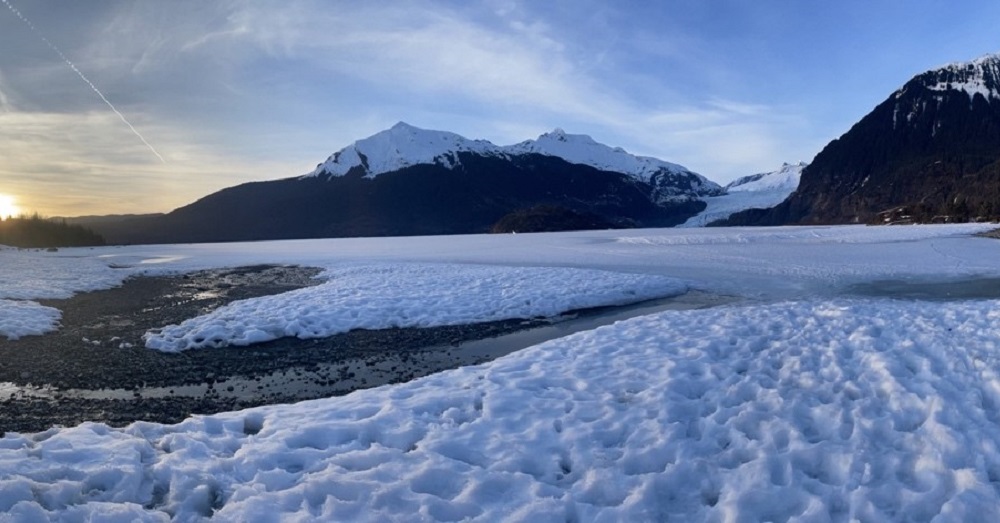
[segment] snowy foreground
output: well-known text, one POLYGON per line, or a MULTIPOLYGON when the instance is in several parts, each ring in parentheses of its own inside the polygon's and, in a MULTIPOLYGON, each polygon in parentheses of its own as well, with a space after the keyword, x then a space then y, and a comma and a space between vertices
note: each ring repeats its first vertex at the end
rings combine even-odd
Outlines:
MULTIPOLYGON (((581 268, 607 280, 639 278, 672 293, 680 286, 746 296, 744 304, 701 310, 657 313, 541 344, 489 363, 335 398, 194 418, 173 426, 139 423, 119 430, 96 424, 0 438, 0 521, 122 521, 214 518, 221 521, 336 520, 403 521, 778 521, 997 521, 1000 509, 1000 299, 929 301, 858 297, 852 290, 876 280, 922 283, 1000 277, 1000 241, 969 236, 983 225, 887 228, 845 227, 619 231, 537 235, 342 240, 194 246, 159 246, 36 253, 0 252, 0 325, 32 322, 33 299, 117 284, 127 275, 268 262, 326 267, 329 281, 378 293, 385 273, 408 274, 428 303, 466 303, 456 296, 482 278, 489 289, 505 288, 489 274, 539 276, 538 292, 557 302, 586 297, 587 287, 568 281, 581 268), (366 280, 363 265, 376 268, 366 280)), ((279 302, 236 305, 244 316, 259 316, 279 302)), ((461 310, 485 311, 466 305, 433 309, 442 318, 461 310)), ((226 325, 206 315, 189 325, 226 325)), ((533 286, 512 284, 513 292, 531 294, 533 286)), ((499 309, 507 302, 491 298, 485 303, 499 309)))

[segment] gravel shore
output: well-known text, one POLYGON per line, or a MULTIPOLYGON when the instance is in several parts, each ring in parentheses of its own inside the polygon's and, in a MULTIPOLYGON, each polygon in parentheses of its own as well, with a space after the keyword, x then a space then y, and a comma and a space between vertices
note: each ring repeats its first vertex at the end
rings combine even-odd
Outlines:
POLYGON ((122 425, 138 420, 174 423, 194 414, 206 414, 254 406, 331 396, 381 384, 405 381, 447 368, 484 361, 485 355, 462 357, 443 349, 469 340, 488 338, 544 324, 539 320, 515 320, 463 326, 416 329, 359 330, 319 340, 282 339, 249 347, 196 350, 171 355, 144 348, 141 337, 147 330, 182 321, 238 299, 279 293, 315 284, 316 268, 258 266, 198 272, 181 276, 131 278, 118 288, 81 294, 66 300, 40 301, 64 312, 58 332, 14 340, 0 339, 0 431, 35 432, 57 425, 71 426, 87 420, 122 425))
POLYGON ((1000 228, 996 229, 994 229, 986 232, 980 233, 977 234, 977 236, 987 237, 991 238, 1000 239, 1000 228))

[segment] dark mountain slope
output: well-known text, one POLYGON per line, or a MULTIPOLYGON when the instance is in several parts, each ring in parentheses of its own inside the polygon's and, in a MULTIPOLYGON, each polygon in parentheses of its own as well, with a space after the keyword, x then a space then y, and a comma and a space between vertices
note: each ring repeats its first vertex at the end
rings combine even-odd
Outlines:
POLYGON ((871 222, 877 220, 878 212, 902 206, 918 209, 930 219, 946 220, 988 218, 1000 215, 1000 56, 988 56, 972 62, 952 65, 916 76, 840 137, 826 146, 803 172, 798 190, 783 203, 770 210, 754 210, 733 215, 724 225, 820 224, 871 222))
POLYGON ((541 204, 553 205, 596 216, 616 226, 672 226, 699 212, 705 204, 696 200, 656 204, 650 198, 652 187, 627 175, 567 162, 557 157, 533 154, 504 157, 456 152, 457 164, 451 167, 435 164, 419 164, 367 178, 359 173, 333 177, 309 177, 243 184, 213 194, 163 216, 92 225, 112 243, 166 243, 361 236, 378 236, 483 233, 507 213, 541 204))

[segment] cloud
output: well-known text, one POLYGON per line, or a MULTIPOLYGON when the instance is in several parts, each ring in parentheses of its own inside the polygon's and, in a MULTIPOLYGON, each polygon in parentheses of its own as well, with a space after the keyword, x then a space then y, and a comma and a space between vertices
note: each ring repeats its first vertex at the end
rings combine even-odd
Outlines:
MULTIPOLYGON (((283 59, 307 60, 315 68, 328 71, 335 84, 330 86, 334 94, 343 84, 361 82, 406 100, 386 107, 413 113, 405 104, 442 105, 434 100, 447 100, 451 107, 467 107, 479 114, 478 134, 470 136, 515 141, 529 136, 513 136, 512 131, 534 129, 538 133, 557 126, 618 140, 653 155, 676 154, 668 159, 680 162, 697 162, 732 178, 762 165, 764 155, 774 154, 799 122, 793 109, 716 98, 683 100, 669 82, 685 80, 614 69, 614 63, 595 68, 566 34, 530 16, 519 3, 495 1, 485 12, 461 11, 421 2, 386 5, 354 4, 335 10, 323 9, 310 2, 294 2, 292 7, 278 11, 266 4, 243 5, 229 18, 227 37, 255 45, 264 52, 283 59), (667 109, 651 109, 650 100, 660 99, 678 106, 667 109), (641 93, 622 86, 645 84, 641 93), (737 151, 754 153, 740 160, 737 151), (695 136, 708 142, 693 143, 695 136)), ((658 50, 656 53, 680 56, 676 46, 663 37, 655 41, 647 34, 643 41, 658 50)), ((422 111, 430 123, 461 120, 447 107, 437 109, 441 116, 422 111)), ((700 55, 688 36, 680 36, 689 55, 700 55)), ((399 115, 388 114, 382 125, 395 121, 399 115)), ((767 165, 784 160, 779 153, 767 165)), ((476 125, 466 124, 476 134, 476 125)))
POLYGON ((9 98, 6 93, 8 89, 5 82, 3 73, 4 72, 0 71, 0 112, 10 112, 13 108, 9 98))
POLYGON ((703 76, 682 76, 667 65, 689 65, 706 55, 694 38, 681 32, 622 31, 629 19, 609 6, 543 4, 502 0, 480 3, 322 1, 318 0, 142 2, 108 3, 77 11, 78 23, 47 24, 76 63, 168 161, 163 167, 57 58, 0 56, 0 67, 16 57, 18 74, 0 78, 0 181, 27 191, 32 182, 49 189, 65 178, 66 190, 31 202, 37 211, 64 214, 53 202, 76 206, 73 213, 162 211, 185 204, 214 190, 245 181, 294 175, 306 171, 336 149, 401 120, 509 145, 559 126, 635 152, 681 163, 719 181, 770 167, 787 159, 789 147, 803 123, 795 107, 763 105, 734 96, 723 98, 709 88, 686 92, 690 84, 703 78, 733 80, 729 74, 708 70, 703 76))

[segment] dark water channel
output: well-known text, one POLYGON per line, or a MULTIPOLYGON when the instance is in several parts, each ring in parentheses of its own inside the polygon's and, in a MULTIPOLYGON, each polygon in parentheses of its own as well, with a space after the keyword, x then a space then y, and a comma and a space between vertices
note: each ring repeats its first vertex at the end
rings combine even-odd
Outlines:
POLYGON ((987 299, 1000 299, 1000 278, 968 278, 949 280, 880 280, 852 285, 846 289, 846 294, 852 296, 934 301, 949 301, 987 299))

